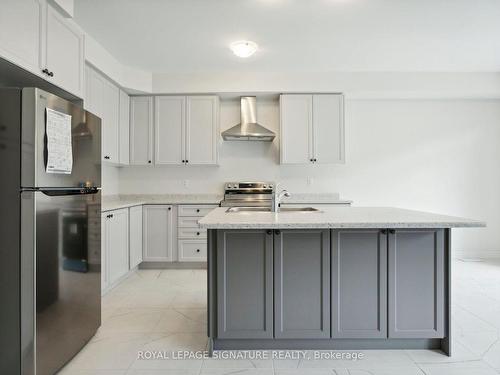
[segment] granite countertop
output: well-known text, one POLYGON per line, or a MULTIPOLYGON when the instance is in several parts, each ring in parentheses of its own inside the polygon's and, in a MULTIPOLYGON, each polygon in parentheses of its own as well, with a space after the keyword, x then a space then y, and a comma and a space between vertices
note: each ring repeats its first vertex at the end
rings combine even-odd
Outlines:
MULTIPOLYGON (((214 204, 218 205, 223 198, 223 194, 204 194, 192 193, 190 194, 134 194, 106 196, 102 196, 102 204, 101 211, 107 211, 147 204, 214 204)), ((285 198, 281 203, 286 204, 352 204, 351 200, 341 200, 338 193, 322 193, 318 194, 312 193, 294 193, 291 198, 285 198)))
POLYGON ((106 211, 136 206, 146 204, 214 204, 218 205, 223 198, 223 195, 213 194, 163 194, 161 195, 128 195, 104 197, 102 199, 101 211, 106 211))
POLYGON ((326 208, 322 208, 320 212, 282 212, 277 214, 270 212, 226 212, 227 208, 217 208, 213 210, 199 221, 199 227, 209 229, 277 229, 296 228, 300 229, 311 228, 441 228, 464 227, 485 227, 487 223, 476 220, 405 209, 386 207, 357 207, 333 206, 326 208))

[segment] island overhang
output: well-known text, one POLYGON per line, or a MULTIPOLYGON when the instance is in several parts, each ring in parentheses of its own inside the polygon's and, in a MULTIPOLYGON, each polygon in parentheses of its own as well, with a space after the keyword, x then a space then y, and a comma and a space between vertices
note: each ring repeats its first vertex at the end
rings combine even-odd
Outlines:
POLYGON ((475 228, 487 226, 484 221, 413 210, 389 207, 340 207, 322 208, 317 212, 227 212, 227 208, 221 207, 213 210, 199 221, 200 228, 209 229, 306 229, 310 228, 323 229, 358 229, 381 228, 393 229, 414 228, 475 228))

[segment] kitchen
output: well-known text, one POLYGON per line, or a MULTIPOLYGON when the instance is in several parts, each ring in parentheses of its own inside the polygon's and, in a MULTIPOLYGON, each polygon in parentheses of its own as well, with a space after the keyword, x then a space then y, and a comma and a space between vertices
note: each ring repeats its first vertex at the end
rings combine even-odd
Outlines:
POLYGON ((282 1, 158 2, 58 0, 3 0, 0 18, 0 84, 2 96, 2 180, 2 294, 5 303, 0 320, 6 333, 0 342, 2 373, 30 373, 115 374, 220 374, 238 371, 251 374, 361 373, 498 373, 498 334, 500 306, 498 295, 500 237, 498 233, 500 130, 498 56, 494 54, 499 6, 485 1, 474 6, 462 3, 451 9, 440 2, 410 2, 400 6, 383 1, 282 1), (51 153, 48 114, 72 115, 72 160, 69 180, 40 164, 51 153), (306 350, 313 358, 222 359, 226 349, 238 353, 281 350, 291 354, 306 350), (173 352, 203 353, 202 358, 167 359, 139 357, 138 353, 173 352), (30 265, 36 289, 20 268, 25 260, 15 256, 15 249, 36 249, 30 265), (40 168, 32 182, 19 177, 33 154, 40 168), (48 131, 35 134, 35 154, 25 134, 19 135, 20 124, 48 131), (314 359, 315 354, 363 353, 363 359, 314 359), (45 308, 52 298, 72 302, 68 308, 45 308), (30 215, 21 209, 24 196, 34 197, 30 215), (27 317, 20 312, 35 301, 38 308, 27 317), (60 197, 62 188, 80 195, 60 197), (382 16, 386 29, 373 22, 382 16), (81 341, 69 338, 68 333, 81 336, 81 341), (25 88, 12 95, 10 87, 25 88), (35 239, 30 245, 27 228, 35 239))

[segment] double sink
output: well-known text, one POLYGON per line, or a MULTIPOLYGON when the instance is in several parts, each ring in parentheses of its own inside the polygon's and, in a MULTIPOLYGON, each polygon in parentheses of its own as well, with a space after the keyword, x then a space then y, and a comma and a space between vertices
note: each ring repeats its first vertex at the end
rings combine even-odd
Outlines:
MULTIPOLYGON (((230 207, 225 211, 229 213, 258 212, 272 212, 271 207, 230 207)), ((320 210, 312 207, 282 207, 278 212, 305 212, 303 213, 312 212, 321 212, 320 210)))

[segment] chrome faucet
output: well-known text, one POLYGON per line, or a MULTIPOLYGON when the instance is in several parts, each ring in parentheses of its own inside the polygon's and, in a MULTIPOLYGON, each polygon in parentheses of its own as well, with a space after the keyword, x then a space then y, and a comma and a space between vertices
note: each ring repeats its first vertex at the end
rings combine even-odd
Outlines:
POLYGON ((274 212, 280 212, 280 204, 283 197, 289 197, 292 195, 286 190, 282 190, 280 193, 274 192, 272 198, 272 204, 271 211, 274 212))

